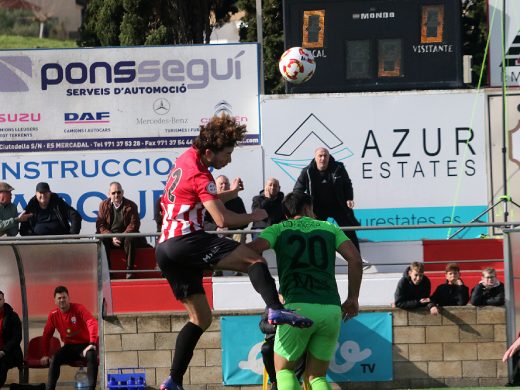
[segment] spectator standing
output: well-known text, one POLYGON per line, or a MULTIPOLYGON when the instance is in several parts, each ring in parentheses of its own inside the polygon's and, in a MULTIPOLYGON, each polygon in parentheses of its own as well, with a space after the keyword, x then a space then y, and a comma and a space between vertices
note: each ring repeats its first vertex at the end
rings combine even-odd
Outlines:
POLYGON ((31 215, 25 212, 19 214, 16 206, 12 202, 12 191, 15 189, 6 182, 0 182, 0 236, 6 235, 9 236, 17 236, 19 229, 19 223, 27 221, 31 215))
POLYGON ((43 331, 42 344, 42 354, 41 363, 44 367, 50 363, 48 377, 47 390, 55 390, 57 381, 60 375, 60 369, 61 365, 71 363, 81 359, 86 360, 87 366, 88 390, 94 390, 97 382, 98 364, 97 350, 98 338, 98 322, 92 315, 83 305, 70 302, 68 290, 65 286, 57 286, 54 291, 54 298, 57 308, 50 312, 43 331), (64 345, 57 351, 52 359, 50 359, 48 350, 49 342, 55 331, 57 330, 64 345))
POLYGON ((461 278, 460 267, 455 263, 448 263, 445 269, 446 282, 438 286, 433 294, 430 298, 430 303, 428 304, 431 314, 436 315, 438 314, 438 306, 464 306, 468 303, 469 297, 469 290, 467 286, 465 286, 461 278))
MULTIPOLYGON (((104 200, 100 203, 98 214, 96 221, 96 233, 101 234, 124 233, 139 233, 140 223, 138 208, 134 202, 124 197, 124 192, 120 183, 116 182, 112 182, 109 186, 108 198, 104 200)), ((115 236, 110 238, 105 238, 102 240, 107 252, 107 259, 110 260, 110 250, 113 248, 123 248, 126 256, 126 260, 127 270, 132 270, 134 265, 135 257, 135 249, 141 247, 148 247, 145 237, 121 237, 115 236)), ((132 273, 127 273, 127 279, 132 278, 132 273)))
POLYGON ((481 280, 473 289, 471 294, 470 303, 475 306, 502 306, 505 302, 505 293, 504 284, 499 281, 496 276, 496 272, 494 268, 488 267, 483 270, 481 280))
MULTIPOLYGON (((321 147, 316 149, 314 158, 307 167, 303 169, 296 182, 293 190, 296 192, 304 192, 312 196, 313 202, 313 208, 317 219, 325 221, 332 217, 340 227, 355 226, 360 225, 353 212, 354 204, 354 198, 352 182, 345 168, 343 163, 335 161, 326 148, 321 147)), ((359 251, 359 243, 356 232, 352 231, 345 231, 345 233, 359 251)))
POLYGON ((430 303, 431 283, 428 277, 424 273, 424 264, 419 262, 413 262, 406 269, 403 274, 403 276, 398 283, 394 296, 395 300, 395 306, 404 309, 414 309, 419 307, 423 307, 430 303))
MULTIPOLYGON (((281 222, 284 218, 282 206, 282 201, 285 195, 280 190, 280 185, 278 180, 271 177, 266 182, 263 190, 257 196, 253 197, 252 204, 252 211, 258 208, 263 209, 267 212, 268 216, 265 220, 252 223, 252 229, 262 229, 277 223, 281 222)), ((259 233, 254 233, 252 238, 254 239, 258 237, 259 233)))
POLYGON ((56 194, 51 192, 49 184, 45 182, 39 182, 36 187, 36 195, 29 201, 25 211, 31 215, 27 221, 21 223, 20 228, 20 234, 23 236, 80 234, 82 218, 78 212, 71 206, 66 203, 63 199, 56 194))
POLYGON ((23 358, 22 351, 20 345, 22 338, 22 327, 20 319, 18 315, 9 304, 5 302, 4 293, 0 290, 0 389, 4 385, 7 377, 7 373, 10 368, 18 367, 22 364, 23 358))

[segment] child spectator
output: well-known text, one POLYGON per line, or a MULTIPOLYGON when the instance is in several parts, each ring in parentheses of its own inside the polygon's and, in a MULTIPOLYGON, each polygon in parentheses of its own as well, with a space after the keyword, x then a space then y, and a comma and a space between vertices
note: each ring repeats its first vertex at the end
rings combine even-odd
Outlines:
POLYGON ((403 274, 403 276, 398 283, 394 296, 395 300, 395 306, 404 309, 412 309, 425 306, 430 302, 431 284, 429 278, 424 275, 424 264, 420 262, 413 262, 406 269, 403 274))
POLYGON ((488 305, 495 306, 502 306, 505 302, 505 297, 504 284, 499 281, 496 276, 496 272, 494 268, 489 267, 482 270, 482 279, 473 289, 471 295, 470 303, 475 306, 484 306, 488 305))
POLYGON ((430 296, 431 301, 428 307, 432 315, 438 315, 438 306, 463 306, 467 304, 469 299, 469 289, 464 284, 460 277, 460 267, 455 263, 448 263, 445 270, 446 279, 446 283, 439 285, 431 297, 430 296))

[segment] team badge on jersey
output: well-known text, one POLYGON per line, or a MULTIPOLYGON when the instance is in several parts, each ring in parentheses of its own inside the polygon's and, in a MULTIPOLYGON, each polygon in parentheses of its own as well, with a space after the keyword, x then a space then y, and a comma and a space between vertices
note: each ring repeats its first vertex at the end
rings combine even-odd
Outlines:
POLYGON ((209 182, 206 187, 206 189, 208 193, 216 195, 217 194, 217 190, 215 182, 209 182))
POLYGON ((71 322, 74 324, 76 324, 77 320, 75 316, 72 316, 71 318, 71 322))

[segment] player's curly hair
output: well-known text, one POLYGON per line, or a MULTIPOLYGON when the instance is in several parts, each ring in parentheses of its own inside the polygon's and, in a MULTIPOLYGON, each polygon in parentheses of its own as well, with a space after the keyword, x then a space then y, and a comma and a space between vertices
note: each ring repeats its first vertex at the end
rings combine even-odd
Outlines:
POLYGON ((193 140, 193 145, 199 152, 203 152, 207 149, 217 153, 227 147, 234 147, 238 142, 243 140, 247 131, 245 125, 240 125, 235 119, 228 115, 223 113, 221 116, 213 116, 207 124, 201 126, 199 135, 193 140))

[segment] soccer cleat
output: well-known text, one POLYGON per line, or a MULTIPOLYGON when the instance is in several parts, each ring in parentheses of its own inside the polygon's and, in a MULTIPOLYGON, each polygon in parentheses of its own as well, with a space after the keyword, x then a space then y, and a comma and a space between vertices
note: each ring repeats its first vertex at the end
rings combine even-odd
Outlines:
POLYGON ((313 325, 313 321, 296 313, 292 310, 284 309, 273 309, 269 308, 268 313, 268 320, 269 324, 275 325, 279 325, 286 324, 296 327, 307 328, 313 325))
POLYGON ((167 376, 169 377, 160 385, 160 390, 184 390, 182 386, 176 383, 172 380, 171 376, 167 376))

